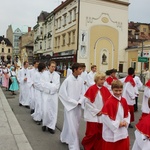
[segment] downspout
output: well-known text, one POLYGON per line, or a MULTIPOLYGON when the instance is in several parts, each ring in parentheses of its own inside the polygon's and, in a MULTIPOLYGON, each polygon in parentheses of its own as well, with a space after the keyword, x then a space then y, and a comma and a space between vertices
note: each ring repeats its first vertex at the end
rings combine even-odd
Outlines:
POLYGON ((77 26, 78 30, 77 40, 77 44, 76 57, 76 61, 77 63, 78 54, 79 46, 79 42, 80 36, 79 38, 80 31, 79 30, 80 24, 79 26, 80 18, 80 0, 78 0, 78 28, 77 26))

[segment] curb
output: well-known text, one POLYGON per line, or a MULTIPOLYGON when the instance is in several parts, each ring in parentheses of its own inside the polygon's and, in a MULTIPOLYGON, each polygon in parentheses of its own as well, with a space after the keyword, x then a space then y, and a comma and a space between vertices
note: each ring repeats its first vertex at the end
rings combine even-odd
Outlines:
MULTIPOLYGON (((2 143, 0 143, 0 148, 2 150, 4 149, 5 150, 33 150, 30 144, 23 131, 10 106, 1 88, 0 89, 0 111, 3 119, 3 123, 5 127, 5 128, 2 129, 7 130, 3 132, 7 132, 10 138, 8 139, 6 136, 6 140, 10 140, 9 141, 2 143), (9 146, 7 146, 3 144, 7 144, 9 146), (4 148, 2 149, 1 148, 2 146, 4 148)), ((1 132, 0 133, 0 137, 2 137, 3 136, 1 132)), ((1 129, 3 127, 1 126, 0 126, 1 129)))

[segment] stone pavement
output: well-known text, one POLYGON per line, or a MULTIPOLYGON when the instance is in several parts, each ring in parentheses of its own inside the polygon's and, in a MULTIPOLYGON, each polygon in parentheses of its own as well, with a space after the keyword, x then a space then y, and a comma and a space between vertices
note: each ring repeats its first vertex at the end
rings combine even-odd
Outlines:
POLYGON ((29 142, 28 141, 22 129, 9 105, 5 96, 3 93, 2 89, 0 87, 0 150, 32 150, 32 149, 29 142))

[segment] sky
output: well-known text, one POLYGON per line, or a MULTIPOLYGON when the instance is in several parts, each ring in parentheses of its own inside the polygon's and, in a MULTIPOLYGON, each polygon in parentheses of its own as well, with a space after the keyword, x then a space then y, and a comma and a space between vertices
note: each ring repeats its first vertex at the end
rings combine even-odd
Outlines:
MULTIPOLYGON (((61 1, 65 1, 63 0, 11 0, 0 0, 1 5, 0 8, 0 15, 1 13, 0 20, 0 36, 5 35, 6 35, 6 31, 8 27, 10 24, 23 25, 31 26, 32 28, 36 25, 37 19, 37 18, 40 14, 42 10, 45 11, 50 12, 56 7, 60 4, 61 1)), ((150 5, 150 0, 129 0, 130 3, 129 8, 129 21, 139 22, 144 23, 150 23, 150 11, 149 7, 150 5)))

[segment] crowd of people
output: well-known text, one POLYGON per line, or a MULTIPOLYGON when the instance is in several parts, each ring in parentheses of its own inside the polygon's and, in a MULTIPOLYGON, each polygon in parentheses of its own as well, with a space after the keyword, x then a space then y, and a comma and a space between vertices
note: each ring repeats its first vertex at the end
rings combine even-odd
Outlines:
MULTIPOLYGON (((0 70, 2 78, 2 85, 8 90, 10 90, 14 95, 16 90, 18 90, 18 83, 20 88, 19 99, 19 105, 31 109, 31 116, 37 125, 42 125, 42 130, 43 132, 47 131, 54 135, 57 121, 58 105, 58 100, 59 98, 64 107, 64 119, 62 131, 60 137, 61 142, 68 144, 68 150, 80 150, 79 135, 78 136, 79 131, 80 121, 82 115, 82 111, 84 111, 84 118, 86 122, 86 130, 85 135, 82 140, 82 144, 85 150, 121 150, 130 150, 130 145, 128 132, 128 128, 133 128, 132 122, 134 122, 134 112, 138 110, 138 102, 139 90, 143 85, 139 77, 135 75, 135 71, 133 67, 128 68, 128 74, 125 78, 119 79, 116 76, 117 69, 106 70, 106 73, 101 73, 97 71, 97 65, 91 65, 91 71, 87 73, 85 63, 74 63, 71 67, 67 69, 67 77, 60 86, 60 75, 55 70, 57 66, 55 61, 50 61, 48 66, 41 62, 35 61, 32 68, 29 69, 29 65, 27 61, 25 61, 22 68, 16 74, 15 67, 9 65, 1 69, 0 70), (9 86, 9 79, 11 84, 9 86)), ((143 97, 142 110, 142 114, 138 124, 136 125, 135 140, 132 150, 150 150, 150 124, 148 120, 150 117, 150 80, 148 80, 145 86, 143 97)))

